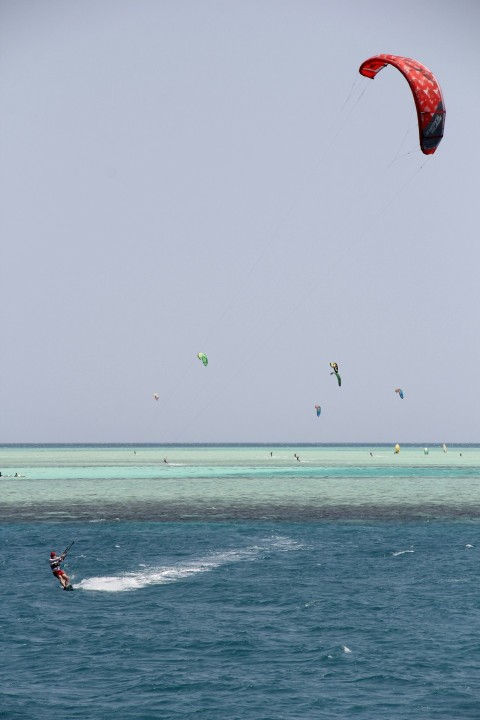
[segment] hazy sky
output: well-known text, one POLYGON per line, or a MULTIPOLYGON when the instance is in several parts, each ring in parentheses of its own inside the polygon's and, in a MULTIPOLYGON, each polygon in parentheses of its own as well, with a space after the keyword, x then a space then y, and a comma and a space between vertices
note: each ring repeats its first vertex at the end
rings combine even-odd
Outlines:
POLYGON ((0 442, 349 442, 480 442, 479 220, 479 154, 476 126, 480 111, 480 4, 475 0, 336 0, 204 0, 3 0, 0 4, 0 276, 1 350, 0 442), (447 110, 445 136, 434 157, 420 153, 413 99, 403 75, 389 66, 372 81, 358 75, 360 62, 380 52, 417 58, 433 71, 442 86, 447 110), (330 374, 329 361, 338 362, 343 387, 330 374), (200 350, 210 357, 207 369, 195 356, 200 350), (403 402, 394 391, 397 386, 405 391, 403 402))

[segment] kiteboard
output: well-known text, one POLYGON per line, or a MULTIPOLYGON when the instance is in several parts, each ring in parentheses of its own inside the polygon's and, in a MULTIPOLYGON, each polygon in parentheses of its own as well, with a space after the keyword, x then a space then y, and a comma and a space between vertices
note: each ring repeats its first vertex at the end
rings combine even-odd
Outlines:
POLYGON ((71 584, 69 584, 63 588, 66 591, 73 591, 74 589, 73 585, 71 584))

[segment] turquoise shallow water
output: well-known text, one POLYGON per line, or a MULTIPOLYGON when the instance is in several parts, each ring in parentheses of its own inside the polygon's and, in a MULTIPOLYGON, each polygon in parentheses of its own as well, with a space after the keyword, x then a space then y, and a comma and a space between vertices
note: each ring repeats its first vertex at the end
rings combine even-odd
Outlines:
POLYGON ((217 519, 279 519, 425 517, 451 516, 480 517, 480 449, 475 447, 453 448, 446 453, 439 448, 432 448, 427 456, 420 447, 406 447, 396 456, 389 447, 208 447, 180 447, 156 448, 148 447, 37 447, 0 449, 1 484, 0 519, 31 520, 40 515, 45 519, 140 519, 144 520, 217 519))
POLYGON ((0 448, 0 467, 5 475, 19 473, 25 478, 1 478, 0 571, 0 616, 3 630, 0 672, 0 717, 12 720, 55 717, 136 719, 171 718, 219 719, 306 718, 477 718, 480 698, 479 651, 476 629, 480 621, 478 537, 480 456, 479 448, 431 448, 427 457, 421 448, 403 448, 398 457, 388 448, 306 448, 302 447, 162 448, 130 447, 106 448, 0 448), (66 567, 77 590, 64 594, 48 571, 48 552, 65 546, 75 539, 66 567))

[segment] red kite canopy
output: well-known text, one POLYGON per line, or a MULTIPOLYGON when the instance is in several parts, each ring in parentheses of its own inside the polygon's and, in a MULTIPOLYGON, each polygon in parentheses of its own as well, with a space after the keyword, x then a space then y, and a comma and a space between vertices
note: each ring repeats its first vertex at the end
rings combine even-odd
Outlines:
POLYGON ((421 151, 425 154, 433 154, 442 140, 444 130, 446 110, 441 89, 434 75, 424 65, 413 59, 387 54, 380 54, 366 60, 360 65, 359 73, 373 80, 380 70, 390 64, 397 68, 404 76, 408 82, 413 94, 417 111, 421 151))

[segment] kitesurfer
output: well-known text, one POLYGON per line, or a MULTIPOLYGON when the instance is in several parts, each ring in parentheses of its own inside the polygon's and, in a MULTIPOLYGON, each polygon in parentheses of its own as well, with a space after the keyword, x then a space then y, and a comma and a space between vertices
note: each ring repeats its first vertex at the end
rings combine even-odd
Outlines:
POLYGON ((50 565, 53 575, 57 578, 64 589, 68 587, 70 583, 70 579, 68 575, 61 568, 61 564, 65 558, 65 553, 60 554, 62 555, 57 556, 55 551, 51 551, 50 556, 50 565))

